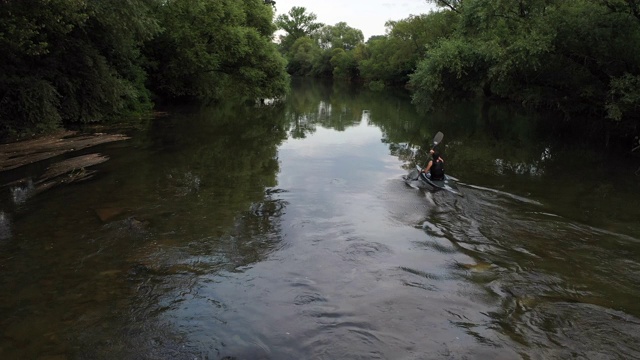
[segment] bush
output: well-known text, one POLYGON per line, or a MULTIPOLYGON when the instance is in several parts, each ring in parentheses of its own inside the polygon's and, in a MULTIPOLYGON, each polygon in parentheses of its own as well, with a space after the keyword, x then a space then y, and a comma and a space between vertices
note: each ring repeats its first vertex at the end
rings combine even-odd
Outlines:
POLYGON ((59 95, 54 86, 46 80, 30 77, 25 78, 13 78, 0 81, 0 129, 0 139, 14 138, 43 133, 59 128, 62 122, 58 109, 59 103, 59 95))

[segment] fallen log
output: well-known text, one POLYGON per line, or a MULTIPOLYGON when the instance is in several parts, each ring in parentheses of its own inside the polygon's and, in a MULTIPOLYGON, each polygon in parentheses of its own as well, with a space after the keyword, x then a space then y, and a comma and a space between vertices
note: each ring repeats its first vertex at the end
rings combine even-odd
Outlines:
POLYGON ((119 134, 109 134, 101 133, 75 136, 76 132, 66 131, 55 136, 44 137, 42 138, 0 145, 0 172, 10 170, 60 155, 68 152, 75 151, 110 142, 126 140, 130 137, 119 134))
MULTIPOLYGON (((65 131, 52 136, 6 144, 0 144, 0 172, 14 169, 71 152, 84 149, 101 144, 129 139, 129 137, 119 134, 107 134, 103 133, 76 135, 74 131, 65 131)), ((28 178, 22 179, 3 185, 3 187, 10 187, 14 198, 14 202, 23 202, 30 197, 59 185, 78 182, 90 179, 96 174, 97 170, 87 170, 87 168, 107 161, 110 157, 97 153, 93 153, 74 157, 53 163, 41 175, 33 174, 28 178)))
POLYGON ((59 185, 74 183, 90 179, 98 172, 95 170, 86 170, 87 167, 93 166, 107 161, 110 157, 97 153, 93 153, 75 157, 54 163, 47 168, 47 170, 34 181, 30 178, 25 178, 3 185, 4 187, 21 188, 23 193, 19 202, 21 202, 32 196, 59 185))
MULTIPOLYGON (((70 174, 69 178, 73 178, 73 173, 91 166, 106 162, 110 157, 96 153, 93 153, 68 159, 55 163, 48 167, 46 171, 38 179, 34 184, 37 185, 48 181, 65 174, 70 174)), ((81 173, 74 176, 80 178, 81 173)))

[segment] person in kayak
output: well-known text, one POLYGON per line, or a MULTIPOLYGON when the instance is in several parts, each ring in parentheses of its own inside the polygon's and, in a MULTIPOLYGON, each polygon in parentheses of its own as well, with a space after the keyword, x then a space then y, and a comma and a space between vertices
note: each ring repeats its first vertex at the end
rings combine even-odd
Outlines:
POLYGON ((429 161, 426 167, 423 171, 431 180, 443 180, 445 175, 444 170, 444 159, 440 155, 440 154, 432 149, 430 153, 432 156, 432 160, 429 161))

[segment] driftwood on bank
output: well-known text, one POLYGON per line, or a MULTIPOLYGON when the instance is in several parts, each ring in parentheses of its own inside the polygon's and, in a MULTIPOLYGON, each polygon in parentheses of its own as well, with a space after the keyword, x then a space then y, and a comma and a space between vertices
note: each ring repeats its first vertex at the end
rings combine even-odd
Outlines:
POLYGON ((55 163, 48 167, 44 174, 40 176, 38 183, 49 181, 53 178, 72 172, 72 171, 82 169, 86 167, 99 164, 108 160, 108 157, 97 153, 93 153, 72 158, 55 163))
POLYGON ((7 144, 0 144, 0 172, 13 169, 60 155, 69 152, 83 149, 105 143, 129 139, 129 137, 119 134, 105 134, 81 135, 75 136, 76 132, 69 131, 53 136, 7 144))
MULTIPOLYGON (((57 156, 62 154, 84 149, 100 144, 129 139, 129 137, 118 134, 99 134, 74 136, 75 132, 68 131, 57 135, 32 140, 0 145, 0 172, 13 169, 57 156)), ((96 170, 89 170, 85 168, 106 162, 110 157, 97 153, 93 153, 70 158, 53 163, 40 175, 34 174, 33 178, 23 179, 3 185, 30 188, 29 192, 33 195, 49 189, 58 185, 82 181, 92 178, 95 174, 96 170)))
POLYGON ((55 163, 48 167, 44 174, 42 174, 34 184, 36 194, 58 185, 86 180, 92 178, 96 172, 95 170, 87 170, 86 167, 97 165, 110 159, 107 156, 95 153, 72 158, 55 163))

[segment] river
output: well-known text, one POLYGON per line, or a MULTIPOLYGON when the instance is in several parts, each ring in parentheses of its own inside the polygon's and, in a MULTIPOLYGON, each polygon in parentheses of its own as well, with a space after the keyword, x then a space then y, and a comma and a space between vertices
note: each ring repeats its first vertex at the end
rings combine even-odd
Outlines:
MULTIPOLYGON (((28 188, 0 187, 0 359, 628 359, 640 357, 640 187, 633 159, 610 158, 596 149, 554 140, 554 127, 530 114, 486 104, 467 103, 431 114, 418 113, 406 95, 396 91, 372 92, 353 86, 296 81, 285 103, 261 105, 226 104, 215 107, 169 109, 169 115, 125 130, 132 139, 84 150, 109 155, 110 160, 95 167, 99 175, 83 183, 62 186, 31 196, 28 188), (431 139, 440 130, 445 136, 440 146, 448 174, 458 177, 461 196, 446 192, 433 193, 407 186, 403 178, 417 163, 424 164, 431 139)), ((0 174, 0 184, 43 170, 47 162, 0 174)))

